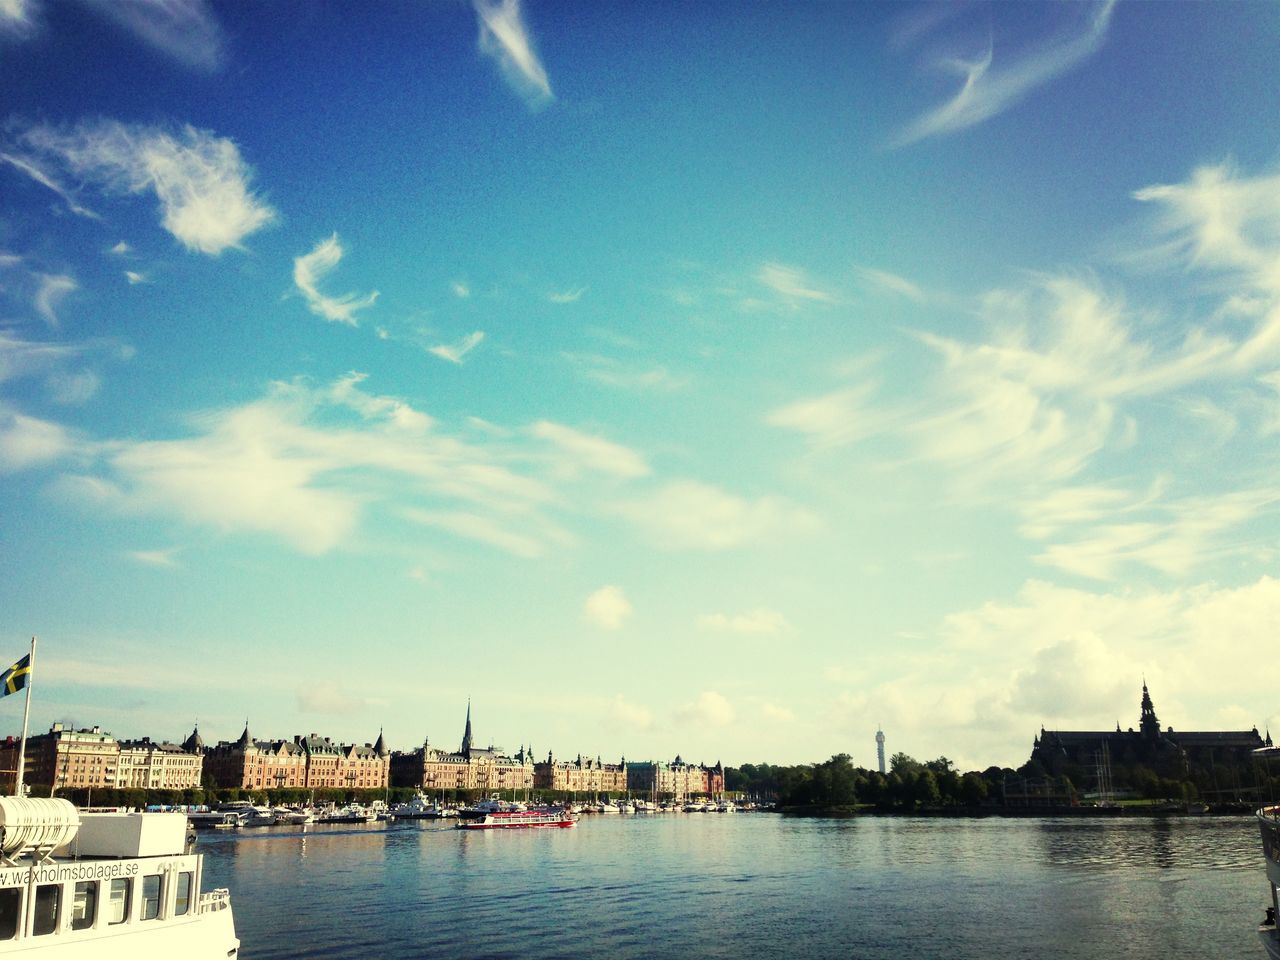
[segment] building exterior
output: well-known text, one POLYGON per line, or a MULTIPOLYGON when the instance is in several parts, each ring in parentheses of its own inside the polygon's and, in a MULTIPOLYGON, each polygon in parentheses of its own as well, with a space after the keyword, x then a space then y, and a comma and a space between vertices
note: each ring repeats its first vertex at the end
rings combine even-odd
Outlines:
POLYGON ((184 747, 167 742, 156 743, 147 738, 120 742, 116 773, 116 786, 122 788, 163 789, 192 789, 201 787, 204 755, 186 751, 184 747))
MULTIPOLYGON (((200 786, 203 759, 200 754, 170 743, 155 743, 148 739, 120 742, 99 727, 76 729, 55 722, 48 733, 28 737, 25 754, 24 782, 34 787, 48 788, 53 792, 63 789, 94 789, 105 788, 184 789, 200 786)), ((13 790, 19 745, 17 737, 8 737, 0 746, 0 789, 13 790)))
POLYGON ((252 738, 247 724, 238 741, 218 743, 205 754, 205 766, 210 782, 217 787, 237 787, 245 789, 318 788, 382 789, 389 785, 389 756, 381 731, 375 744, 341 745, 313 733, 305 737, 296 736, 291 740, 258 741, 252 738))
POLYGON ((1142 766, 1164 777, 1206 779, 1221 791, 1229 787, 1238 788, 1241 771, 1247 771, 1252 763, 1252 750, 1271 745, 1270 733, 1264 738, 1256 728, 1244 731, 1205 731, 1177 732, 1171 727, 1163 728, 1156 715, 1146 683, 1143 683, 1138 729, 1122 730, 1118 722, 1114 731, 1048 731, 1043 728, 1034 739, 1031 760, 1050 774, 1087 774, 1106 765, 1122 769, 1142 766))
POLYGON ((534 766, 531 750, 522 747, 514 756, 508 756, 498 747, 478 748, 473 745, 470 705, 468 705, 464 732, 460 748, 456 751, 446 751, 431 746, 428 738, 418 750, 397 753, 391 757, 391 781, 393 785, 414 787, 429 793, 463 791, 484 793, 525 792, 534 786, 534 766))
POLYGON ((652 761, 627 764, 628 789, 634 794, 661 799, 671 799, 678 802, 692 796, 714 796, 724 793, 724 773, 722 765, 718 762, 714 767, 686 763, 678 755, 673 762, 652 761))
MULTIPOLYGON (((66 787, 88 789, 114 787, 120 750, 117 740, 97 726, 78 730, 55 722, 48 733, 28 737, 25 750, 24 783, 34 786, 46 786, 55 790, 66 787)), ((8 789, 12 790, 15 780, 19 744, 17 738, 9 738, 3 746, 0 763, 8 789)))
POLYGON ((622 793, 628 790, 627 762, 623 757, 619 765, 606 764, 598 757, 594 760, 578 755, 574 761, 558 761, 549 753, 546 761, 535 764, 533 784, 536 789, 588 794, 611 793, 622 793))

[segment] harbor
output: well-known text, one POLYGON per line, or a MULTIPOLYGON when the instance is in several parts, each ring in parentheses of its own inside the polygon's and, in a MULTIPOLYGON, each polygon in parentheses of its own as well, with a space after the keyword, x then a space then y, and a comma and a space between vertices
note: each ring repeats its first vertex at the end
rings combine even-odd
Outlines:
POLYGON ((432 822, 262 830, 200 835, 209 882, 233 888, 243 955, 248 960, 355 960, 375 954, 388 960, 521 957, 537 959, 605 952, 621 958, 758 957, 852 956, 864 960, 989 960, 996 942, 1002 956, 1029 957, 1051 953, 1074 960, 1182 955, 1224 960, 1262 956, 1254 931, 1267 903, 1260 844, 1253 818, 1082 820, 945 820, 866 818, 850 821, 672 815, 667 817, 583 817, 574 830, 470 833, 432 822))

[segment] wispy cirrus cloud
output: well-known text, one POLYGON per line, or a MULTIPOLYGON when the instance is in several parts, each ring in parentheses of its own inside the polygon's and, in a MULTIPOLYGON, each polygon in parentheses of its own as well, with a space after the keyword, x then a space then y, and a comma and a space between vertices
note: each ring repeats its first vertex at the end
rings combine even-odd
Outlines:
POLYGON ((224 41, 222 31, 208 3, 203 0, 90 0, 90 7, 122 26, 150 46, 185 66, 206 71, 216 70, 224 60, 224 41))
POLYGON ((603 438, 583 433, 566 426, 548 421, 538 421, 531 429, 532 435, 552 444, 562 452, 562 469, 574 474, 584 469, 619 477, 630 478, 646 476, 651 471, 644 458, 633 450, 603 438))
POLYGON ((616 358, 595 354, 563 353, 563 358, 577 369, 581 377, 612 388, 631 390, 650 390, 662 392, 675 392, 687 387, 687 378, 674 374, 663 366, 653 366, 634 361, 624 361, 616 358))
POLYGON ((126 555, 132 560, 145 566, 173 569, 179 566, 176 556, 178 547, 161 549, 129 551, 126 555))
POLYGON ((547 74, 536 52, 532 38, 524 22, 519 0, 473 0, 479 24, 479 50, 498 64, 509 85, 533 108, 540 107, 554 98, 547 74))
POLYGON ((38 5, 35 0, 0 0, 0 38, 24 39, 35 32, 38 22, 38 5))
POLYGON ((558 304, 565 304, 574 303, 581 299, 587 289, 586 287, 579 287, 562 291, 554 291, 548 294, 547 298, 550 302, 558 304))
POLYGON ((13 473, 55 462, 75 452, 79 445, 71 432, 60 424, 24 415, 0 406, 0 473, 13 473))
POLYGON ((783 498, 768 496, 750 499, 732 494, 712 485, 688 480, 667 483, 651 494, 615 503, 614 510, 633 523, 642 538, 663 549, 714 551, 732 549, 769 537, 807 533, 817 525, 816 517, 809 511, 783 498))
POLYGON ((855 270, 864 283, 873 288, 900 296, 917 303, 925 302, 926 297, 925 292, 916 284, 905 278, 894 273, 869 267, 855 265, 855 270))
POLYGON ((773 262, 763 264, 756 276, 757 281, 775 293, 788 300, 805 300, 826 303, 833 302, 835 298, 831 293, 816 286, 800 268, 773 262))
POLYGON ((455 364, 461 365, 465 357, 483 341, 485 336, 484 331, 475 331, 454 344, 440 344, 428 348, 428 352, 442 359, 455 364))
POLYGON ((1116 0, 1105 0, 1088 8, 1085 20, 1037 45, 1015 52, 1009 57, 997 56, 993 40, 979 56, 967 58, 957 56, 940 59, 931 64, 934 68, 959 76, 961 87, 950 100, 925 112, 907 126, 896 138, 895 145, 904 146, 932 137, 954 133, 981 123, 1016 105, 1035 90, 1074 68, 1094 54, 1105 41, 1116 0))
POLYGON ((244 238, 275 220, 275 211, 250 190, 251 173, 234 141, 188 126, 176 134, 156 128, 104 120, 67 127, 35 126, 19 135, 25 147, 107 193, 131 194, 154 193, 160 204, 163 227, 189 250, 216 256, 228 248, 239 249, 244 238))
POLYGON ((38 278, 38 286, 33 301, 33 306, 50 327, 56 329, 60 327, 60 321, 56 311, 65 297, 78 288, 77 282, 71 276, 40 274, 38 278))
POLYGON ((380 294, 376 290, 366 295, 349 293, 334 297, 323 294, 318 288, 319 282, 335 269, 345 255, 336 232, 328 238, 319 242, 310 253, 298 257, 294 259, 293 279, 296 287, 302 294, 311 312, 327 320, 344 323, 354 326, 358 325, 357 312, 373 305, 380 294))
POLYGON ((90 219, 101 220, 100 215, 79 203, 72 192, 35 164, 32 160, 0 151, 0 161, 8 164, 58 195, 64 202, 70 211, 80 216, 90 219))

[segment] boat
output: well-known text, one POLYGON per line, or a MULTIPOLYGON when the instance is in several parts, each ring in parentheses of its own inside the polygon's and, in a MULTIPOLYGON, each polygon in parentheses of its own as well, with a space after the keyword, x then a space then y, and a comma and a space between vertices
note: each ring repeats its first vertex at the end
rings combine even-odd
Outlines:
POLYGON ((442 806, 421 793, 416 793, 412 799, 404 803, 398 804, 390 809, 389 818, 393 820, 424 819, 439 819, 457 815, 456 811, 442 806))
POLYGON ((577 822, 576 817, 559 808, 543 808, 539 809, 500 811, 485 813, 481 817, 465 820, 457 825, 458 829, 471 830, 549 827, 572 827, 577 822))
POLYGON ((1277 915, 1280 911, 1280 894, 1276 891, 1280 883, 1280 806, 1268 806, 1257 811, 1256 818, 1260 829, 1267 877, 1270 889, 1271 901, 1263 921, 1256 929, 1270 960, 1280 960, 1280 934, 1277 930, 1277 915))
POLYGON ((240 943, 235 933, 229 892, 225 888, 201 892, 203 857, 188 845, 188 820, 183 812, 133 813, 80 811, 63 798, 0 797, 0 936, 5 954, 26 954, 41 960, 211 960, 237 957, 240 943))
POLYGON ((372 823, 377 821, 377 814, 372 810, 356 804, 351 804, 340 808, 334 807, 321 811, 316 818, 317 823, 372 823))

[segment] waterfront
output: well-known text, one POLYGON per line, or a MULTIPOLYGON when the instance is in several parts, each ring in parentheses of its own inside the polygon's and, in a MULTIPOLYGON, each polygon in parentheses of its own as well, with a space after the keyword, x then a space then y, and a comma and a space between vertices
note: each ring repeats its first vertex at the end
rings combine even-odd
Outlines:
POLYGON ((206 860, 206 887, 230 886, 245 960, 389 958, 541 958, 600 955, 625 958, 753 957, 968 958, 1057 956, 1075 958, 1253 957, 1262 955, 1252 931, 1268 899, 1257 830, 1250 817, 1093 820, 908 819, 803 820, 763 815, 587 818, 573 830, 470 833, 420 821, 370 830, 280 828, 199 838, 206 860))

